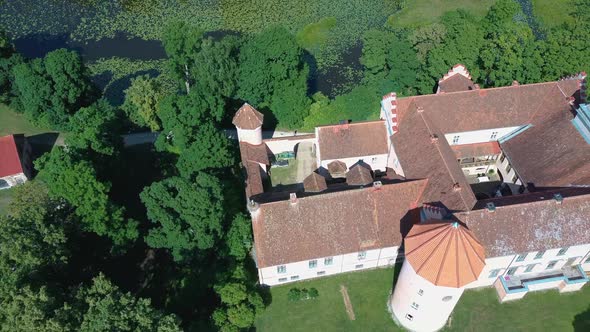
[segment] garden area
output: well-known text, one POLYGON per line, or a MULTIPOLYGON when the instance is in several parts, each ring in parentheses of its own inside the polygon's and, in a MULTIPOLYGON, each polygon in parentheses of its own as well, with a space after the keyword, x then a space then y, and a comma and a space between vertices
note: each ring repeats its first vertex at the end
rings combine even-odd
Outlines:
MULTIPOLYGON (((255 327, 261 332, 286 330, 294 331, 404 331, 396 326, 387 310, 386 303, 393 284, 394 276, 400 267, 351 273, 295 283, 271 288, 272 301, 263 314, 257 318, 255 327), (295 302, 289 300, 289 290, 295 287, 308 289, 317 288, 319 296, 315 299, 295 302), (351 320, 347 313, 341 290, 341 285, 347 289, 355 319, 351 320)), ((443 331, 572 331, 581 332, 590 330, 590 287, 586 286, 581 291, 568 294, 559 294, 556 290, 527 294, 522 300, 501 304, 494 289, 488 288, 466 291, 454 311, 449 326, 443 331)))

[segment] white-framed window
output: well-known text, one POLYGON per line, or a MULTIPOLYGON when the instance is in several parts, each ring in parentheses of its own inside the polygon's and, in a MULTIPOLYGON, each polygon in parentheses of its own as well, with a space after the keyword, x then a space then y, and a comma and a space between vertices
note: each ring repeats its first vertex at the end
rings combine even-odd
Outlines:
POLYGON ((363 268, 363 264, 357 264, 356 266, 355 264, 355 269, 358 269, 363 268))
POLYGON ((554 261, 550 261, 546 268, 546 270, 553 269, 557 263, 558 261, 556 260, 552 260, 554 261))
POLYGON ((366 251, 361 251, 363 252, 359 252, 357 256, 357 259, 360 260, 364 260, 366 257, 366 251))
POLYGON ((519 179, 517 175, 514 175, 512 178, 512 183, 516 183, 519 179))
POLYGON ((286 266, 284 265, 279 265, 281 266, 277 266, 277 272, 278 274, 282 274, 286 273, 286 266))
POLYGON ((318 271, 317 274, 319 276, 325 275, 327 273, 324 271, 318 271))
POLYGON ((371 162, 373 164, 377 162, 378 158, 376 157, 372 157, 371 162))
POLYGON ((509 173, 512 169, 511 165, 509 163, 506 168, 506 173, 509 173))
POLYGON ((524 272, 531 272, 534 268, 536 264, 531 264, 527 265, 527 266, 524 272))
POLYGON ((503 163, 505 159, 505 155, 502 154, 501 158, 500 156, 500 163, 503 163))
POLYGON ((299 278, 299 276, 297 275, 293 276, 291 276, 290 279, 293 280, 298 280, 299 278))
POLYGON ((453 137, 452 144, 458 144, 460 137, 461 136, 457 135, 453 137))
POLYGON ((419 289, 418 294, 418 295, 422 296, 424 293, 423 289, 419 289))
POLYGON ((288 278, 279 278, 278 281, 280 282, 284 282, 288 280, 288 278))
POLYGON ((566 247, 562 248, 558 251, 557 256, 561 256, 565 254, 568 251, 569 247, 566 247))
POLYGON ((496 131, 495 131, 491 133, 490 140, 496 140, 498 132, 496 131))
POLYGON ((419 304, 415 303, 417 302, 412 302, 411 307, 416 310, 419 308, 419 304))
POLYGON ((317 260, 310 260, 308 263, 308 265, 310 269, 318 267, 317 266, 317 260))
POLYGON ((406 316, 406 320, 407 318, 410 322, 411 321, 413 320, 413 316, 410 314, 406 314, 405 318, 406 316))
POLYGON ((510 275, 511 276, 515 274, 518 268, 519 267, 514 267, 510 268, 507 272, 507 275, 510 275))
POLYGON ((490 271, 489 278, 493 278, 497 277, 499 273, 502 270, 498 269, 495 269, 490 271))
POLYGON ((333 264, 333 257, 327 257, 329 258, 325 258, 324 261, 324 265, 327 266, 328 266, 333 264))
POLYGON ((535 254, 535 259, 541 259, 545 253, 545 250, 541 250, 543 251, 538 251, 536 255, 535 254))
POLYGON ((517 262, 521 262, 525 260, 527 256, 527 254, 521 254, 517 256, 516 261, 517 262))

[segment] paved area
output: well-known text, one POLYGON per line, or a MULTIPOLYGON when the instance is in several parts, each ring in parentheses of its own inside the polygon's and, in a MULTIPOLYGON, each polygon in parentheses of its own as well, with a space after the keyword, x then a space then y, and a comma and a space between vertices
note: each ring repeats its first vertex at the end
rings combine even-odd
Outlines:
POLYGON ((309 175, 317 168, 316 164, 316 160, 315 156, 313 152, 313 143, 309 142, 304 142, 299 144, 296 156, 297 165, 296 182, 301 184, 305 178, 309 175))

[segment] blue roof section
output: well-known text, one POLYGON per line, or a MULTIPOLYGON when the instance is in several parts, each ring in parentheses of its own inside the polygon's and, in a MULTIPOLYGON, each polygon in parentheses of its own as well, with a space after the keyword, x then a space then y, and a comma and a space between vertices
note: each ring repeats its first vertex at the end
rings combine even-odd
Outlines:
POLYGON ((499 143, 503 143, 520 134, 526 130, 532 127, 532 125, 531 124, 527 124, 529 125, 522 126, 507 134, 503 136, 498 139, 499 143))
POLYGON ((588 144, 590 144, 590 107, 586 104, 581 104, 577 111, 576 117, 571 122, 588 144))

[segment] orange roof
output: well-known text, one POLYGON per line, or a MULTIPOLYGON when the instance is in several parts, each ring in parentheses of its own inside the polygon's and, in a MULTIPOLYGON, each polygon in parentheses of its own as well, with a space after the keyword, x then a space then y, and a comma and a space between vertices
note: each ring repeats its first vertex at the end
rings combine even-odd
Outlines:
POLYGON ((491 155, 498 155, 501 151, 500 147, 497 141, 489 141, 491 142, 474 143, 470 144, 452 145, 451 144, 451 148, 455 154, 457 158, 462 158, 479 157, 491 155))
POLYGON ((483 247, 470 230, 457 223, 434 221, 414 225, 405 239, 405 253, 406 259, 420 276, 439 286, 453 287, 458 288, 476 280, 485 265, 485 256, 483 247))
POLYGON ((245 103, 237 112, 234 116, 232 123, 238 128, 243 129, 252 130, 262 126, 263 120, 263 115, 252 107, 252 106, 247 103, 245 103))

